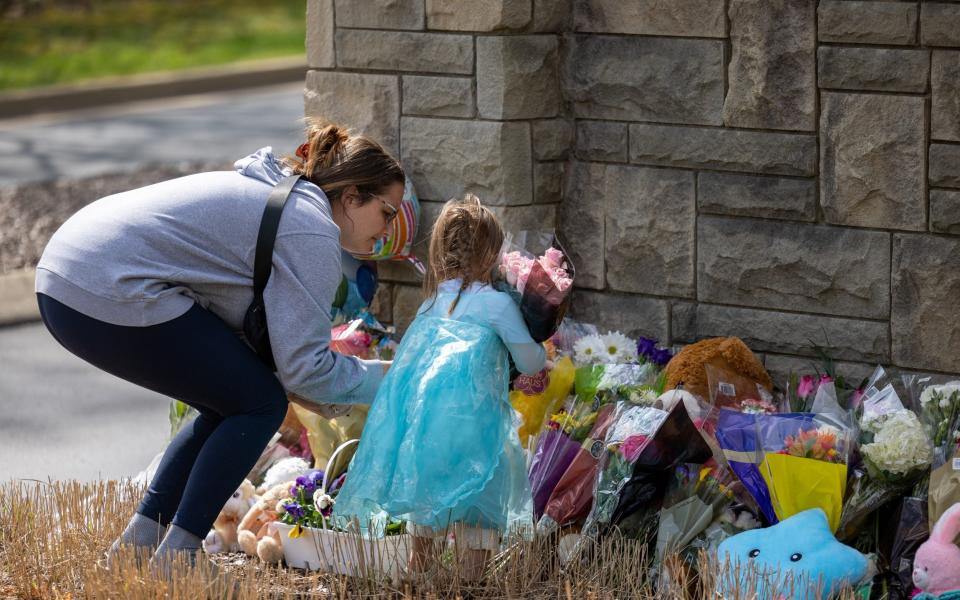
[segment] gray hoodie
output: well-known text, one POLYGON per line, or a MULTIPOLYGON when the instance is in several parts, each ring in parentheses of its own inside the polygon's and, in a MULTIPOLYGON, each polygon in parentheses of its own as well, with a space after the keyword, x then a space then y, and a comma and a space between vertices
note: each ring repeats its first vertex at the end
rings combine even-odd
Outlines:
MULTIPOLYGON (((200 173, 102 198, 81 209, 60 227, 48 243, 37 267, 36 289, 91 317, 120 326, 150 326, 178 318, 197 303, 220 317, 231 328, 240 332, 244 315, 253 298, 252 271, 260 221, 271 187, 287 174, 268 146, 235 163, 236 171, 200 173)), ((282 214, 274 250, 272 273, 264 293, 270 338, 281 384, 288 390, 314 402, 371 403, 383 376, 379 361, 365 361, 335 353, 329 349, 332 301, 342 276, 339 230, 333 220, 329 202, 319 187, 302 179, 295 187, 282 214)))

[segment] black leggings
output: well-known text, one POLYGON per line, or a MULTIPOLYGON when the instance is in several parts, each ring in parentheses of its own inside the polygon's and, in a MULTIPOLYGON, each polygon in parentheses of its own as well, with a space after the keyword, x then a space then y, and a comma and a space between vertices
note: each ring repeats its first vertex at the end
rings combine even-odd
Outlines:
POLYGON ((225 503, 247 475, 282 422, 288 406, 284 390, 276 377, 221 319, 196 304, 179 318, 157 325, 142 327, 120 326, 93 319, 45 295, 37 294, 42 320, 55 339, 69 351, 93 365, 120 378, 184 402, 197 409, 201 415, 182 428, 169 445, 137 512, 164 525, 171 523, 204 538, 225 503))

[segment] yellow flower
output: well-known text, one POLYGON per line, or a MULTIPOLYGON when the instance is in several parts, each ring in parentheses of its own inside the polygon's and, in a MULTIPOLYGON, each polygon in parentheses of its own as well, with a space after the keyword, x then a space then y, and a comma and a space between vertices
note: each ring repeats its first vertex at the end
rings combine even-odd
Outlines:
POLYGON ((291 530, 288 535, 291 538, 298 538, 302 536, 303 533, 303 529, 298 522, 291 530))

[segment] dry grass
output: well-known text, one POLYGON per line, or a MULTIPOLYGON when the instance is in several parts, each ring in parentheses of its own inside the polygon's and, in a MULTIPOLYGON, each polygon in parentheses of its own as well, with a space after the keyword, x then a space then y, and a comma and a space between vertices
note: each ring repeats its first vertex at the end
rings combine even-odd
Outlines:
MULTIPOLYGON (((698 569, 691 569, 675 556, 668 559, 666 567, 673 577, 649 582, 646 546, 636 541, 612 537, 581 552, 579 559, 562 568, 555 551, 556 540, 546 536, 532 541, 517 540, 491 562, 488 573, 480 583, 465 582, 455 564, 405 582, 393 582, 373 574, 352 578, 266 566, 237 554, 216 556, 220 574, 215 574, 206 560, 194 567, 179 563, 172 570, 178 575, 170 580, 147 566, 131 552, 123 553, 111 571, 96 566, 103 552, 118 535, 135 508, 143 490, 121 483, 111 481, 85 484, 76 482, 14 482, 0 485, 0 598, 61 599, 90 598, 200 599, 387 598, 579 599, 632 598, 639 599, 668 598, 699 599, 714 598, 715 578, 709 575, 720 570, 702 555, 698 569), (708 573, 702 580, 696 573, 708 573)), ((749 598, 752 590, 740 590, 736 597, 749 598)))

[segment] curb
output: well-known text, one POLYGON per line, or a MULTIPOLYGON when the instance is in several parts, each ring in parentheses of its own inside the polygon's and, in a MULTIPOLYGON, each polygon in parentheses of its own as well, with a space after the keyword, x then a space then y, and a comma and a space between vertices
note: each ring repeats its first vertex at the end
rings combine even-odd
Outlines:
POLYGON ((104 79, 86 83, 27 89, 0 94, 0 119, 12 118, 42 113, 67 111, 106 105, 192 94, 206 93, 271 85, 305 80, 308 67, 302 56, 243 62, 222 66, 104 79))
POLYGON ((40 316, 35 293, 35 268, 26 268, 0 275, 0 326, 38 321, 40 316))

